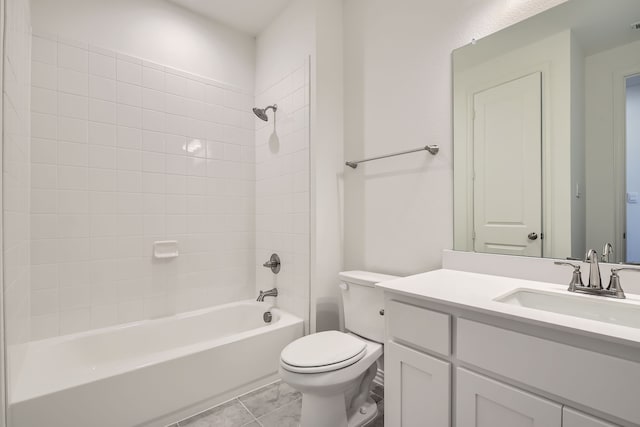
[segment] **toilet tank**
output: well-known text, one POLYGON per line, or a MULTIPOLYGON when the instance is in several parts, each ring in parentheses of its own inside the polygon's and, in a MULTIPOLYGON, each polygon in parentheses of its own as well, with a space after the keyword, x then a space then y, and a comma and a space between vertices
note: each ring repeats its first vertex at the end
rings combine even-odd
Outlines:
POLYGON ((345 328, 349 331, 370 340, 382 343, 384 339, 384 318, 380 313, 384 306, 384 300, 383 291, 374 285, 380 282, 399 278, 394 276, 362 271, 349 271, 339 273, 341 291, 343 300, 345 328))

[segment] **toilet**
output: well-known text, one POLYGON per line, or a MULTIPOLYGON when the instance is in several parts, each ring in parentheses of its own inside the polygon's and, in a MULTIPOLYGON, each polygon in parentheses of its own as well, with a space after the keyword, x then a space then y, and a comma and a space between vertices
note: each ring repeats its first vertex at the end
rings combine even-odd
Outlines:
POLYGON ((384 327, 384 299, 382 291, 373 285, 380 282, 394 279, 398 277, 361 271, 350 271, 339 274, 344 311, 345 331, 326 331, 308 335, 294 341, 285 347, 281 353, 279 373, 283 381, 302 393, 301 427, 363 427, 377 416, 377 405, 369 395, 378 367, 378 360, 383 353, 384 327))

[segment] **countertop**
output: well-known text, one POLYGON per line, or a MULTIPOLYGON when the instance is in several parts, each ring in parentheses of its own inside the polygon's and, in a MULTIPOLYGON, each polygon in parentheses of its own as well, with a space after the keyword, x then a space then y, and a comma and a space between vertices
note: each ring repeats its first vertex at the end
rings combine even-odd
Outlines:
POLYGON ((640 328, 624 326, 536 309, 512 305, 493 300, 519 289, 529 289, 580 297, 602 302, 606 304, 628 304, 640 308, 640 296, 631 294, 624 300, 618 300, 597 296, 567 292, 567 286, 548 283, 452 270, 442 269, 425 273, 380 283, 377 286, 385 291, 495 316, 605 340, 640 349, 640 328))

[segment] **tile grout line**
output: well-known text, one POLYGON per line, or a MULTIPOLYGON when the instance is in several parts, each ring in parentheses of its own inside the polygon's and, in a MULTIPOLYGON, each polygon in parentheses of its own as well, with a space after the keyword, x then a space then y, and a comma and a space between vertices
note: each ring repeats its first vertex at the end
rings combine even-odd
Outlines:
MULTIPOLYGON (((259 390, 265 389, 270 386, 274 385, 278 383, 282 383, 281 378, 254 390, 248 392, 244 394, 237 397, 236 398, 249 413, 253 416, 260 426, 263 426, 262 422, 255 415, 240 399, 242 397, 252 393, 259 390)), ((294 403, 302 399, 302 395, 301 397, 285 404, 281 405, 270 411, 260 416, 262 418, 275 412, 284 407, 294 403)))
MULTIPOLYGON (((166 427, 173 427, 174 425, 178 427, 182 427, 182 423, 193 419, 205 413, 221 406, 229 403, 235 400, 240 400, 236 397, 233 397, 226 401, 220 403, 212 407, 203 410, 199 412, 182 419, 166 427)), ((250 411, 248 412, 253 416, 250 411)))
POLYGON ((261 425, 257 418, 253 413, 239 398, 240 397, 244 395, 242 395, 235 398, 240 404, 254 419, 254 421, 258 422, 259 425, 261 425))
MULTIPOLYGON (((299 398, 294 400, 280 406, 271 411, 266 413, 260 416, 262 417, 259 418, 263 418, 276 412, 283 408, 298 402, 302 400, 302 397, 299 398)), ((257 419, 259 423, 262 427, 263 424, 259 421, 261 420, 257 419)))

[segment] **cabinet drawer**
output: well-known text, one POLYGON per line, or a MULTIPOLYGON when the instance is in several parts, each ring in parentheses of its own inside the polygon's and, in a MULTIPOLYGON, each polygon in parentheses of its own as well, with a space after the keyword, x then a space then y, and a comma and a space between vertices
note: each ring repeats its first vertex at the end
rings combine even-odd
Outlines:
POLYGON ((640 396, 640 364, 603 354, 464 319, 457 319, 456 357, 460 360, 557 396, 640 425, 640 411, 638 407, 638 396, 640 396))
POLYGON ((412 345, 444 355, 450 355, 451 349, 450 336, 451 336, 449 315, 433 311, 420 307, 392 300, 385 306, 385 316, 387 320, 387 330, 388 338, 396 338, 412 345))

